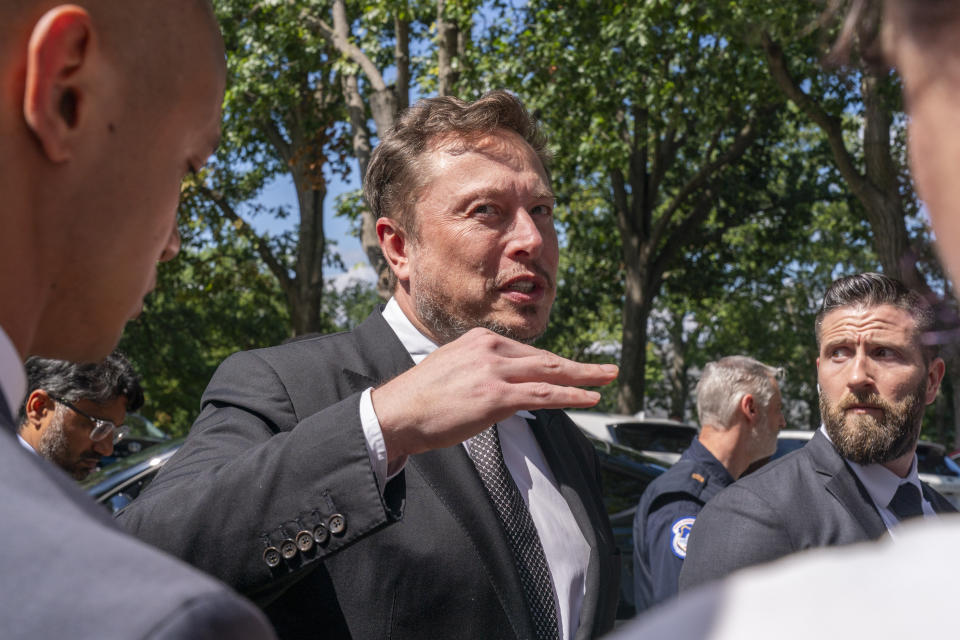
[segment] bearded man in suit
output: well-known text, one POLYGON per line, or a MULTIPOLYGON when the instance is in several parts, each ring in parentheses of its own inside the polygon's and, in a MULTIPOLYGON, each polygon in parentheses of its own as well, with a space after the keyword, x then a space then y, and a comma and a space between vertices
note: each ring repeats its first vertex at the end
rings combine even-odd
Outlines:
POLYGON ((948 501, 918 478, 915 452, 925 407, 935 399, 945 370, 944 363, 922 339, 933 327, 933 313, 927 301, 895 279, 876 273, 864 273, 838 279, 827 291, 815 323, 819 353, 817 367, 823 425, 807 445, 727 488, 705 507, 692 530, 680 579, 681 590, 724 576, 736 570, 810 548, 854 543, 896 534, 897 526, 906 519, 956 511, 948 501))
MULTIPOLYGON (((0 4, 0 186, 4 195, 0 240, 0 408, 0 533, 5 545, 0 591, 0 616, 3 638, 270 638, 273 633, 260 611, 216 581, 128 536, 61 470, 18 442, 13 412, 21 405, 28 385, 22 361, 31 355, 95 363, 111 353, 126 322, 140 311, 144 295, 154 286, 156 263, 171 259, 180 249, 175 217, 184 173, 203 164, 217 143, 225 78, 223 46, 210 5, 202 0, 77 0, 69 4, 46 0, 8 0, 0 4), (136 604, 118 614, 117 597, 136 604)), ((78 417, 70 431, 80 442, 96 438, 94 421, 78 417)), ((53 400, 41 399, 32 409, 53 410, 53 400)), ((70 411, 97 408, 79 401, 70 411)), ((118 419, 119 409, 96 417, 118 419)))
POLYGON ((364 181, 366 199, 376 217, 380 247, 396 281, 392 299, 352 332, 313 338, 232 356, 221 365, 204 392, 201 412, 186 443, 143 494, 120 515, 123 523, 138 535, 225 580, 263 605, 281 637, 426 638, 589 638, 611 629, 618 593, 618 558, 600 492, 597 462, 591 446, 558 407, 595 405, 600 395, 577 386, 606 384, 616 376, 616 366, 575 363, 529 345, 546 327, 555 294, 559 252, 544 138, 522 104, 507 92, 493 92, 470 104, 450 97, 423 100, 402 115, 375 150, 364 181))

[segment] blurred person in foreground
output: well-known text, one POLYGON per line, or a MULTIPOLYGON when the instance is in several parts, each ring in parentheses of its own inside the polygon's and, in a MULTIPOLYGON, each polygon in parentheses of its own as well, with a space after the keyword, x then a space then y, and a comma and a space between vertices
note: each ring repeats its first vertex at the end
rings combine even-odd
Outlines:
MULTIPOLYGON (((143 298, 154 285, 156 263, 171 259, 180 247, 175 221, 182 177, 204 163, 216 144, 225 78, 224 50, 211 7, 203 0, 79 0, 69 5, 47 0, 6 0, 0 4, 0 187, 4 195, 0 237, 0 439, 0 537, 4 541, 3 568, 0 574, 0 634, 6 639, 67 638, 270 638, 270 626, 255 608, 212 579, 120 532, 108 514, 80 491, 71 477, 18 443, 14 411, 23 404, 27 380, 22 363, 29 355, 94 363, 112 352, 126 322, 140 311, 143 298)), ((122 409, 93 413, 94 406, 78 401, 93 417, 119 420, 122 409)))
POLYGON ((896 534, 896 527, 906 519, 955 512, 952 504, 918 478, 916 450, 925 409, 936 397, 946 366, 923 341, 933 328, 933 311, 926 300, 896 280, 875 272, 842 277, 830 285, 814 322, 818 347, 817 370, 822 426, 806 445, 732 485, 706 505, 692 530, 680 580, 681 590, 721 577, 742 568, 815 547, 850 544, 896 534))
POLYGON ((705 365, 696 389, 697 409, 701 432, 678 461, 649 485, 640 499, 634 521, 634 595, 637 614, 677 594, 679 574, 686 556, 688 536, 704 504, 732 483, 757 461, 769 458, 776 451, 777 435, 784 425, 781 397, 777 378, 779 370, 746 356, 729 356, 705 365))
POLYGON ((450 97, 422 100, 402 114, 374 151, 364 182, 365 195, 376 220, 380 246, 395 278, 393 297, 354 330, 233 355, 218 368, 203 395, 201 412, 186 442, 142 495, 119 515, 129 530, 218 576, 262 604, 282 637, 423 638, 590 638, 611 629, 619 592, 617 553, 600 490, 598 461, 590 443, 559 408, 593 406, 600 394, 577 387, 607 384, 616 376, 617 366, 577 363, 529 345, 545 330, 556 293, 559 252, 545 142, 535 121, 513 95, 497 90, 469 103, 450 97), (335 466, 337 473, 318 473, 319 465, 335 466))
MULTIPOLYGON (((746 640, 768 638, 774 628, 777 637, 788 640, 814 638, 885 638, 936 637, 943 634, 944 619, 932 612, 952 610, 956 605, 956 573, 960 566, 954 550, 960 537, 960 517, 953 515, 934 520, 915 520, 901 528, 895 540, 804 554, 743 572, 687 593, 610 637, 620 638, 708 638, 712 640, 746 640)), ((908 120, 910 164, 917 189, 929 209, 940 257, 954 283, 960 283, 960 184, 954 170, 960 155, 960 44, 955 37, 960 27, 960 5, 953 0, 887 0, 882 3, 884 53, 902 77, 908 120)), ((858 18, 854 11, 849 18, 854 23, 858 18)))
POLYGON ((25 364, 27 379, 27 396, 19 412, 20 423, 18 435, 21 443, 61 468, 77 480, 83 480, 98 466, 102 458, 112 455, 114 446, 126 432, 124 424, 127 412, 135 411, 143 405, 144 397, 138 376, 127 359, 117 350, 98 363, 78 363, 32 356, 25 364))

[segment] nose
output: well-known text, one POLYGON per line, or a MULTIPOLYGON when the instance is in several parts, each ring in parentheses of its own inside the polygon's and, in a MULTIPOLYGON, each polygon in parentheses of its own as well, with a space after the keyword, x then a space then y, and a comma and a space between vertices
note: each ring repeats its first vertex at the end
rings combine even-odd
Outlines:
POLYGON ((102 457, 111 456, 114 450, 112 433, 106 437, 93 443, 93 450, 102 457))
POLYGON ((542 251, 544 244, 543 232, 538 225, 536 220, 525 208, 519 207, 515 215, 509 234, 508 254, 512 257, 524 257, 535 259, 539 257, 542 251))
POLYGON ((872 375, 872 367, 869 359, 863 351, 858 351, 851 361, 847 386, 852 391, 868 389, 874 385, 874 381, 872 375))
POLYGON ((181 245, 181 241, 179 231, 177 225, 175 223, 158 260, 160 262, 166 262, 172 260, 179 252, 181 245))

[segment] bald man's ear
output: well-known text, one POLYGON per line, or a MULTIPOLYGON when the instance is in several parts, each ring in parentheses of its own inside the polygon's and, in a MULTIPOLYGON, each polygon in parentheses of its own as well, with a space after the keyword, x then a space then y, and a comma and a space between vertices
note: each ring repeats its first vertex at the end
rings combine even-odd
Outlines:
POLYGON ((51 9, 36 23, 29 42, 24 95, 24 116, 28 126, 38 139, 45 153, 52 162, 61 163, 71 159, 78 129, 86 113, 90 84, 92 77, 91 60, 95 44, 90 16, 84 9, 70 4, 51 9))
POLYGON ((403 284, 409 280, 409 274, 408 245, 404 231, 396 220, 386 217, 382 217, 377 220, 376 227, 380 248, 387 262, 398 281, 403 284))

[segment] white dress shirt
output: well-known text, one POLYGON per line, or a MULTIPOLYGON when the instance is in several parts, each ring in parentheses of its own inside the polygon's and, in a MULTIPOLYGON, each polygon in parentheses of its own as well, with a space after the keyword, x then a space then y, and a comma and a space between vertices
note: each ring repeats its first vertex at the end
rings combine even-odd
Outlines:
MULTIPOLYGON (((900 523, 897 517, 889 507, 890 502, 900 485, 905 482, 911 482, 920 492, 924 518, 933 517, 937 515, 933 507, 924 496, 918 475, 916 454, 914 455, 909 472, 905 478, 901 478, 881 464, 861 465, 849 460, 845 460, 867 491, 891 536, 896 537, 895 529, 900 523)), ((825 428, 821 425, 821 431, 830 440, 825 428)))
MULTIPOLYGON (((560 493, 555 479, 526 419, 535 417, 525 410, 499 422, 498 431, 505 464, 527 505, 541 541, 550 571, 558 606, 558 617, 564 638, 573 638, 579 625, 579 617, 586 586, 585 577, 590 555, 590 548, 567 503, 560 493)), ((383 311, 383 317, 409 353, 416 365, 438 348, 436 344, 417 330, 392 297, 383 311)), ((361 395, 360 415, 368 446, 371 462, 380 485, 401 470, 402 464, 388 473, 385 447, 381 430, 370 399, 370 388, 361 395)), ((463 444, 469 451, 469 441, 463 444)))

